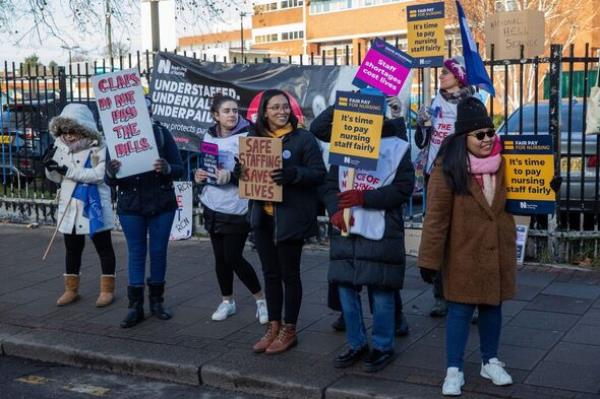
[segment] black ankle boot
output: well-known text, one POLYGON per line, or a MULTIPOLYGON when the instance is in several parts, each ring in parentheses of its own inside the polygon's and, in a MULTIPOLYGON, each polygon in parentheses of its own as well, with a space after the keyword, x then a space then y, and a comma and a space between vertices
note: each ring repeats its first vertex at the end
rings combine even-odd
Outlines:
POLYGON ((162 320, 169 320, 172 316, 171 312, 167 310, 163 307, 164 298, 163 297, 164 291, 164 287, 165 283, 152 283, 148 280, 147 282, 149 289, 149 302, 151 314, 162 320))
POLYGON ((126 318, 121 322, 120 326, 123 328, 129 328, 134 326, 138 324, 144 320, 144 310, 143 306, 144 298, 144 286, 128 286, 127 290, 129 302, 128 311, 126 318))

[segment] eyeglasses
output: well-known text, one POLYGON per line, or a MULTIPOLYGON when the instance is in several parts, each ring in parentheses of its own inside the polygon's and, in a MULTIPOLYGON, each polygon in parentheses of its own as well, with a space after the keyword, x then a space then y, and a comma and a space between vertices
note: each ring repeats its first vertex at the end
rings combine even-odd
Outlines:
POLYGON ((284 105, 276 104, 278 105, 268 107, 266 108, 272 111, 277 112, 281 110, 285 112, 290 111, 290 106, 287 104, 282 104, 284 105))
POLYGON ((489 138, 492 138, 496 135, 495 130, 491 129, 491 130, 484 131, 480 131, 476 133, 472 133, 468 135, 476 137, 477 140, 482 141, 483 141, 486 136, 489 138))

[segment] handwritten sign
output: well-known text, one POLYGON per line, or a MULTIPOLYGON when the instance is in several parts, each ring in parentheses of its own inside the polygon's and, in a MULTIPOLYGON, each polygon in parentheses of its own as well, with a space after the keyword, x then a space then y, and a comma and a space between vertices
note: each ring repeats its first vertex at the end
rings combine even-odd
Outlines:
POLYGON ((547 135, 502 136, 504 150, 503 155, 506 165, 505 179, 507 194, 507 211, 514 214, 548 214, 553 213, 555 208, 556 194, 550 187, 550 183, 554 175, 554 157, 552 149, 552 137, 547 135))
POLYGON ((270 176, 271 171, 282 168, 283 163, 282 158, 282 141, 279 139, 259 137, 240 137, 239 152, 239 159, 243 169, 243 174, 239 182, 239 194, 240 198, 251 199, 274 202, 281 202, 283 194, 282 186, 275 184, 272 180, 270 176))
POLYGON ((329 164, 338 165, 367 170, 376 170, 377 166, 383 121, 384 97, 348 92, 337 92, 333 119, 332 134, 329 152, 329 164))
POLYGON ((170 240, 182 240, 190 238, 192 234, 193 218, 193 186, 191 181, 178 181, 173 182, 178 206, 171 229, 170 240))
POLYGON ((437 3, 421 4, 407 7, 407 25, 408 51, 411 56, 415 58, 414 67, 438 67, 443 65, 443 59, 446 53, 445 42, 445 11, 444 2, 435 2, 437 3))
POLYGON ((387 96, 397 96, 401 90, 406 81, 413 63, 413 58, 409 55, 397 49, 383 40, 377 38, 372 41, 372 46, 367 53, 353 81, 353 85, 362 88, 369 86, 379 89, 387 96))
POLYGON ((485 20, 485 32, 487 51, 491 55, 491 45, 494 44, 494 59, 520 59, 521 55, 520 50, 522 44, 524 47, 524 57, 529 58, 544 54, 544 43, 545 21, 543 12, 536 10, 524 10, 520 11, 497 12, 485 20))
POLYGON ((217 144, 205 142, 201 142, 201 168, 208 173, 208 177, 206 181, 209 184, 216 184, 216 175, 218 167, 218 161, 219 149, 217 144))
POLYGON ((121 178, 153 170, 153 162, 159 158, 151 121, 146 105, 140 77, 137 69, 125 70, 93 76, 91 80, 94 90, 105 139, 111 159, 121 160, 122 165, 116 176, 121 178))

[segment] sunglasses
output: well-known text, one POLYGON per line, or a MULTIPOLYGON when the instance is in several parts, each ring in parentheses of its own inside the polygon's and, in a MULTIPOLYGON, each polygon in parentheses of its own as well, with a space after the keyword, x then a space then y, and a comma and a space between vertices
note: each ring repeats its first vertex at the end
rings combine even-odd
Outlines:
POLYGON ((481 131, 476 133, 472 133, 468 135, 476 137, 477 140, 482 141, 487 136, 488 138, 492 138, 496 135, 495 130, 491 129, 493 130, 481 131))

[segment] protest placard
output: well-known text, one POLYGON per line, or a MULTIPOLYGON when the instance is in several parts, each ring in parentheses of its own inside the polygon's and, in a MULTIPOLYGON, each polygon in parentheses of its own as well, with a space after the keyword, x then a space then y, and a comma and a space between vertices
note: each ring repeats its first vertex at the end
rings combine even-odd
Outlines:
POLYGON ((181 240, 190 238, 192 234, 193 218, 193 186, 191 181, 175 181, 174 183, 176 197, 178 205, 171 229, 170 240, 181 240))
POLYGON ((209 174, 206 180, 206 184, 215 184, 217 179, 216 180, 216 175, 218 167, 218 161, 219 149, 217 144, 205 142, 201 142, 201 168, 209 174))
POLYGON ((446 53, 445 38, 445 11, 444 2, 431 3, 407 6, 407 27, 408 51, 411 56, 415 58, 414 67, 438 67, 443 65, 443 59, 446 53))
POLYGON ((273 170, 282 168, 283 164, 282 157, 282 142, 280 139, 261 137, 240 137, 239 152, 239 159, 242 166, 243 173, 239 183, 239 194, 240 198, 260 200, 274 202, 281 202, 283 194, 282 186, 275 184, 269 175, 273 170))
POLYGON ((520 49, 522 44, 524 47, 524 57, 529 58, 544 54, 545 28, 545 21, 543 12, 536 10, 523 10, 519 11, 498 12, 485 19, 485 32, 487 53, 491 55, 491 45, 494 44, 494 59, 521 59, 520 49))
POLYGON ((149 113, 147 109, 140 77, 137 69, 130 69, 93 76, 91 80, 94 90, 107 148, 111 158, 121 161, 122 165, 116 177, 121 178, 153 170, 153 163, 159 157, 149 113))
POLYGON ((554 175, 554 157, 552 147, 552 137, 548 135, 522 135, 516 136, 510 135, 502 137, 504 150, 503 155, 506 165, 505 179, 507 195, 507 211, 514 214, 548 214, 553 213, 555 209, 556 195, 549 185, 554 175))
POLYGON ((398 95, 406 81, 413 64, 413 58, 409 55, 389 44, 377 37, 373 42, 352 82, 356 86, 362 88, 370 86, 380 90, 387 96, 394 96, 398 95))

